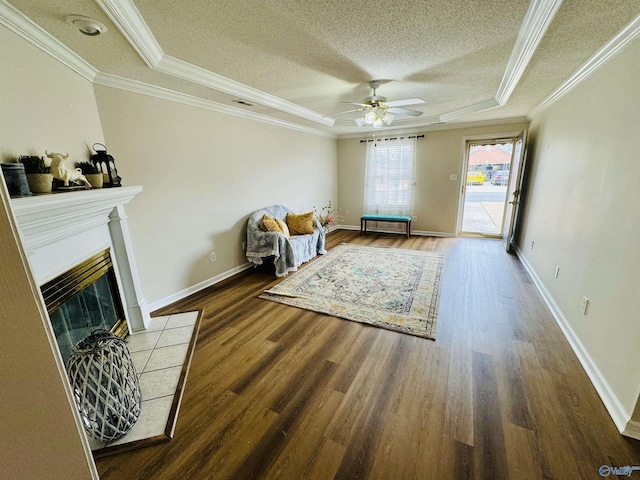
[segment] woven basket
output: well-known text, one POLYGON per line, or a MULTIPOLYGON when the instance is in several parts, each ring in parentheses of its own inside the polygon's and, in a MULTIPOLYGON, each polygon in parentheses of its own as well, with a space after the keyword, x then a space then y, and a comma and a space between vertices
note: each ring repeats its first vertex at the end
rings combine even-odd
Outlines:
POLYGON ((124 340, 106 331, 95 331, 76 345, 66 362, 66 367, 76 404, 79 411, 85 428, 93 438, 103 441, 111 441, 120 438, 132 429, 140 415, 141 407, 141 393, 137 373, 126 344, 124 340))

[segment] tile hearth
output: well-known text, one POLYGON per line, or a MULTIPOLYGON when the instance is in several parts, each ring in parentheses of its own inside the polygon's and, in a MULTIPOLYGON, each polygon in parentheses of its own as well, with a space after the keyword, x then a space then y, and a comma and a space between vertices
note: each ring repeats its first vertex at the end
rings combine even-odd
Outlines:
POLYGON ((193 347, 192 339, 197 325, 200 312, 195 311, 152 318, 150 324, 145 331, 129 335, 126 340, 139 378, 142 396, 142 407, 140 416, 135 426, 121 439, 109 443, 88 438, 92 449, 96 454, 103 449, 122 446, 164 435, 173 408, 175 397, 179 394, 178 387, 185 363, 189 361, 189 352, 193 347))

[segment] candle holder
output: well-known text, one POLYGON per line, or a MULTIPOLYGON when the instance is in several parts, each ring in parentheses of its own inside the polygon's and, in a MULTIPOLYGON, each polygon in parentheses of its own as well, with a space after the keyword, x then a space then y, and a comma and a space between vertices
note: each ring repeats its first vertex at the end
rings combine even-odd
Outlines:
POLYGON ((103 184, 103 188, 120 187, 121 185, 121 178, 118 174, 113 157, 107 153, 107 147, 100 143, 95 143, 92 147, 96 153, 90 157, 92 163, 103 175, 104 180, 103 184), (100 145, 105 150, 101 150, 95 147, 100 145))

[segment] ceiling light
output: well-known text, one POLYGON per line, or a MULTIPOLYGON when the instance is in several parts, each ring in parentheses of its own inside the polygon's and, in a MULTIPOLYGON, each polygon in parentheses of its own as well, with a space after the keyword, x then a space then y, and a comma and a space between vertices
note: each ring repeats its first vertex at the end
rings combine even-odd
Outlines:
POLYGON ((107 27, 102 23, 96 20, 89 17, 78 15, 68 15, 65 19, 69 24, 74 26, 79 29, 79 31, 85 35, 90 36, 96 36, 107 31, 107 27))
POLYGON ((376 115, 374 111, 372 110, 366 113, 363 118, 364 118, 365 123, 370 124, 371 124, 375 121, 376 117, 376 115))
POLYGON ((355 119, 356 125, 360 128, 366 124, 371 125, 375 128, 381 128, 383 124, 390 125, 394 119, 394 115, 387 112, 388 107, 374 104, 366 107, 367 111, 362 116, 355 119))

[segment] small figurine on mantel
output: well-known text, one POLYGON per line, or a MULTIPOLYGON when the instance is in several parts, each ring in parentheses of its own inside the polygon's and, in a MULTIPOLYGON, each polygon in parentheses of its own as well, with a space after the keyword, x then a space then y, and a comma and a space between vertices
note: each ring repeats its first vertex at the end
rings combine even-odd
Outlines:
POLYGON ((51 159, 51 172, 55 180, 62 183, 62 187, 70 187, 70 183, 80 185, 86 188, 91 188, 91 185, 83 174, 81 168, 70 169, 61 163, 69 156, 68 153, 65 155, 58 153, 49 153, 46 149, 45 151, 46 156, 51 159))

